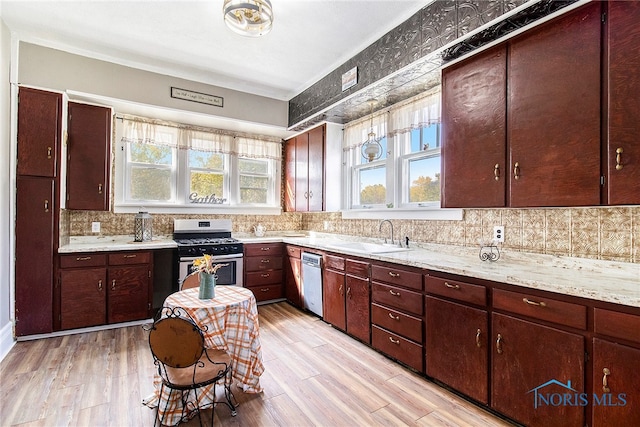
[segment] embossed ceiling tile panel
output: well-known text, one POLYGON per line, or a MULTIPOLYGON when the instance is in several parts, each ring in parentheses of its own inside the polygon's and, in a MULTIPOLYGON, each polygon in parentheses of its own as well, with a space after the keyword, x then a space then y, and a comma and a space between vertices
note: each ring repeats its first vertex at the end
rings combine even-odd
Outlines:
POLYGON ((571 242, 572 256, 583 256, 596 257, 600 254, 599 239, 599 234, 597 230, 583 229, 571 229, 571 242))
POLYGON ((387 74, 394 72, 414 62, 422 56, 421 47, 421 18, 419 13, 412 16, 412 17, 396 28, 391 33, 391 54, 388 59, 391 61, 383 63, 383 67, 388 70, 387 74))
POLYGON ((571 213, 572 228, 577 229, 594 231, 597 232, 600 226, 600 217, 601 209, 573 209, 571 213))
POLYGON ((503 13, 508 13, 506 12, 510 11, 527 2, 529 0, 504 0, 502 1, 503 5, 503 13))
POLYGON ((433 52, 457 38, 457 22, 456 1, 437 1, 429 5, 421 11, 421 34, 422 38, 421 42, 423 55, 433 52))
POLYGON ((458 3, 457 12, 458 32, 457 36, 459 37, 472 31, 493 20, 502 14, 503 7, 501 2, 497 1, 466 1, 458 3))

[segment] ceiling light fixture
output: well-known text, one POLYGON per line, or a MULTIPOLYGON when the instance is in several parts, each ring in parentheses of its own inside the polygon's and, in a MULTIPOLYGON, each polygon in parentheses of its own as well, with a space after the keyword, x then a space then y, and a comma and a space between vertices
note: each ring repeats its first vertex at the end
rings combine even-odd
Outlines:
POLYGON ((366 141, 362 143, 362 156, 369 162, 380 159, 382 155, 382 146, 379 142, 381 138, 377 138, 376 134, 373 129, 373 106, 377 100, 371 99, 367 101, 370 105, 370 132, 368 133, 368 137, 366 141))
POLYGON ((270 0, 225 0, 223 7, 224 20, 227 26, 233 31, 243 36, 258 37, 269 33, 272 28, 274 16, 270 0))

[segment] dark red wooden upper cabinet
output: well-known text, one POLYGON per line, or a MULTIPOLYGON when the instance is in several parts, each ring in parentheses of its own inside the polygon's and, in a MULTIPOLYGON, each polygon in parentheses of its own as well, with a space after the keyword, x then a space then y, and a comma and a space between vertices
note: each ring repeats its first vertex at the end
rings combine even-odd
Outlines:
POLYGON ((57 177, 57 158, 60 147, 61 129, 62 94, 27 88, 20 86, 18 96, 19 100, 18 105, 17 158, 17 175, 23 175, 49 177, 57 177))
POLYGON ((606 143, 607 169, 607 189, 608 205, 627 204, 640 204, 640 1, 615 1, 607 3, 608 7, 607 19, 608 53, 606 63, 608 70, 608 137, 606 143))
POLYGON ((68 109, 67 182, 67 200, 66 205, 67 209, 88 210, 109 210, 109 182, 111 143, 111 109, 109 108, 79 103, 69 102, 68 109))

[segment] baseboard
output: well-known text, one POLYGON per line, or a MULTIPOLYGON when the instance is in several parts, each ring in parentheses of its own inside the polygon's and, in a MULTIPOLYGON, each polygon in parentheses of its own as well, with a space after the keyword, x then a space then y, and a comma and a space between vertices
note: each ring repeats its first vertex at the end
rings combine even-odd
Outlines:
POLYGON ((0 330, 0 360, 1 362, 9 352, 16 342, 13 336, 13 323, 9 320, 0 330))
POLYGON ((17 341, 27 341, 69 335, 99 331, 126 327, 131 326, 135 326, 153 323, 153 319, 146 319, 142 320, 132 321, 113 324, 109 324, 91 327, 67 330, 53 332, 51 333, 23 336, 17 337, 17 341))

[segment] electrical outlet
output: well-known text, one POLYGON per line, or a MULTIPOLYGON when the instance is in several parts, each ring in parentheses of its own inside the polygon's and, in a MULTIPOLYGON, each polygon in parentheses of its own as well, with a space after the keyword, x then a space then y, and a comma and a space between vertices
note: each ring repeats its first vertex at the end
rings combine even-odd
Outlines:
POLYGON ((501 226, 494 226, 493 240, 496 242, 502 243, 505 241, 504 230, 504 226, 500 225, 501 226))
POLYGON ((101 223, 99 222, 92 222, 92 232, 97 233, 99 233, 101 229, 101 223))

